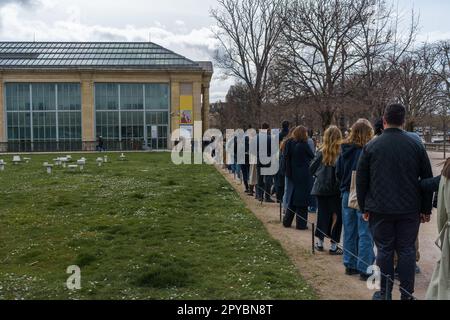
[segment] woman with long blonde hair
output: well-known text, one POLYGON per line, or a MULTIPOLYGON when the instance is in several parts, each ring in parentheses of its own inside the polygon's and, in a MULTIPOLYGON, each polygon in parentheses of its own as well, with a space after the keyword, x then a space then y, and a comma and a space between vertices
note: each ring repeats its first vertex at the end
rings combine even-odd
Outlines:
POLYGON ((361 280, 367 280, 370 275, 367 272, 369 266, 372 266, 375 260, 374 247, 374 242, 369 227, 369 223, 363 219, 363 214, 352 205, 349 204, 350 194, 353 177, 354 184, 357 165, 364 146, 372 140, 374 136, 374 130, 370 122, 365 119, 359 119, 352 127, 349 136, 342 145, 341 152, 336 165, 336 176, 340 182, 340 189, 342 196, 343 226, 344 232, 343 243, 345 251, 343 255, 343 262, 346 268, 346 275, 360 275, 361 280))
POLYGON ((343 250, 337 247, 341 239, 342 227, 342 210, 339 184, 336 178, 336 162, 340 153, 342 138, 342 132, 335 126, 331 126, 324 132, 323 142, 316 157, 310 167, 310 172, 316 179, 311 194, 317 197, 318 207, 317 225, 316 236, 318 240, 315 248, 319 251, 324 251, 324 242, 325 236, 331 240, 331 247, 329 251, 330 255, 343 255, 343 250))

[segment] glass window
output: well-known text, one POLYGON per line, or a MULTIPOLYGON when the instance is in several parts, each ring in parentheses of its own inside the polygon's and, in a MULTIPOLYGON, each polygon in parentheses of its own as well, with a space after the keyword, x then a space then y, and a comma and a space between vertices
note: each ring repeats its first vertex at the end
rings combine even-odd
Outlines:
POLYGON ((52 140, 56 141, 57 134, 56 133, 56 112, 33 112, 33 137, 34 141, 52 141, 52 140))
POLYGON ((118 110, 119 105, 118 88, 118 84, 95 84, 95 106, 96 110, 118 110))
POLYGON ((32 105, 34 111, 39 110, 39 111, 52 110, 56 110, 56 105, 55 84, 32 84, 32 105))
POLYGON ((119 112, 110 111, 106 112, 105 111, 96 112, 96 126, 97 136, 101 136, 106 139, 114 139, 118 140, 120 138, 119 133, 119 112))
POLYGON ((122 139, 125 140, 144 139, 144 127, 143 116, 142 112, 130 111, 122 111, 121 114, 121 131, 122 139))
POLYGON ((8 83, 5 85, 6 99, 6 107, 7 111, 24 111, 30 109, 30 84, 14 83, 8 83))
POLYGON ((59 140, 82 140, 81 131, 81 112, 62 112, 58 114, 59 140))
POLYGON ((169 84, 146 84, 145 87, 145 97, 146 107, 145 105, 146 110, 158 110, 156 109, 169 110, 169 84))
POLYGON ((138 149, 142 148, 144 141, 148 141, 148 146, 154 149, 167 149, 167 144, 169 117, 169 84, 131 84, 99 83, 95 85, 96 131, 97 136, 102 136, 105 140, 116 141, 122 140, 121 148, 130 149, 138 149), (152 138, 148 133, 152 126, 158 126, 158 138, 152 138))
POLYGON ((143 110, 143 84, 121 84, 120 87, 120 96, 121 110, 143 110))
POLYGON ((73 111, 77 110, 81 110, 81 91, 80 84, 73 84, 67 83, 69 84, 58 84, 58 110, 62 110, 66 111, 73 110, 73 111))
MULTIPOLYGON (((7 128, 8 140, 18 144, 29 143, 29 150, 42 151, 57 151, 57 140, 76 140, 75 148, 80 148, 81 144, 81 93, 79 84, 31 83, 24 84, 8 83, 4 86, 6 90, 7 128), (55 108, 58 100, 58 110, 55 108), (34 149, 32 149, 32 142, 34 142, 34 149), (58 98, 57 93, 56 88, 58 88, 58 98), (32 107, 30 111, 30 103, 32 107)), ((65 148, 71 148, 69 145, 65 148)))

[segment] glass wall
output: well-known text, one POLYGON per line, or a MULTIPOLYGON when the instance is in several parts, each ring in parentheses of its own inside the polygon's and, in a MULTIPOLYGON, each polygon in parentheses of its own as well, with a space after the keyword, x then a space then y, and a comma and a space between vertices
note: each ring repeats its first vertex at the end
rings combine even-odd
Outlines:
POLYGON ((140 150, 144 149, 161 150, 167 149, 168 132, 169 124, 169 84, 137 84, 95 83, 96 134, 104 139, 107 149, 112 150, 140 150))
POLYGON ((81 89, 79 83, 66 83, 62 84, 48 83, 5 83, 5 96, 7 119, 8 150, 12 152, 81 150, 82 144, 81 125, 81 89))

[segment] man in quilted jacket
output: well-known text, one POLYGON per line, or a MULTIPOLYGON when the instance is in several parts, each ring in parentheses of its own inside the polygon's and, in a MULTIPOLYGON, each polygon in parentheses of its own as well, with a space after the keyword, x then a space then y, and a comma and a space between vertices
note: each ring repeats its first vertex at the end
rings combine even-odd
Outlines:
POLYGON ((383 118, 385 130, 382 135, 364 147, 358 166, 357 173, 357 190, 358 202, 366 220, 368 220, 378 250, 377 257, 377 264, 381 271, 381 291, 374 293, 374 300, 391 299, 393 286, 393 282, 387 283, 386 278, 394 279, 394 252, 397 252, 399 259, 398 264, 401 298, 405 300, 412 299, 414 291, 416 254, 415 244, 418 234, 420 223, 429 222, 432 210, 432 194, 424 191, 420 188, 420 181, 433 176, 431 165, 426 150, 402 129, 405 122, 406 112, 405 107, 399 104, 394 104, 387 107, 383 118))

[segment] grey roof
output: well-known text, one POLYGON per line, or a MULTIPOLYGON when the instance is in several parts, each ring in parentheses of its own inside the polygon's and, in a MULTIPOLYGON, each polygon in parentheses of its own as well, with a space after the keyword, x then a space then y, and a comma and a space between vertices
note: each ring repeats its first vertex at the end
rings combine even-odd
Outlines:
POLYGON ((212 74, 213 72, 213 66, 212 62, 208 61, 197 61, 197 63, 201 66, 204 71, 212 74))
POLYGON ((171 70, 188 70, 212 72, 212 69, 204 69, 205 65, 193 61, 151 42, 0 42, 0 69, 115 69, 171 70))

